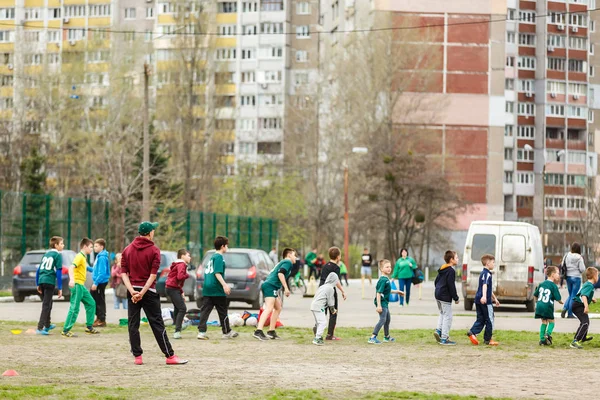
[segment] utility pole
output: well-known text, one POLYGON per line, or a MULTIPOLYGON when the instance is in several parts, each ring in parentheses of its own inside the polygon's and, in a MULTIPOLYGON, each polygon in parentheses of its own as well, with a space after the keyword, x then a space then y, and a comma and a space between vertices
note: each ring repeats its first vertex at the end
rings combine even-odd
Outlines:
POLYGON ((142 220, 147 222, 150 218, 150 189, 149 185, 150 173, 149 167, 150 159, 149 119, 149 82, 150 68, 148 63, 144 63, 144 98, 143 121, 143 188, 142 211, 142 220))
POLYGON ((349 267, 349 211, 348 188, 348 176, 349 172, 348 170, 348 166, 346 163, 344 170, 344 262, 347 268, 349 267))

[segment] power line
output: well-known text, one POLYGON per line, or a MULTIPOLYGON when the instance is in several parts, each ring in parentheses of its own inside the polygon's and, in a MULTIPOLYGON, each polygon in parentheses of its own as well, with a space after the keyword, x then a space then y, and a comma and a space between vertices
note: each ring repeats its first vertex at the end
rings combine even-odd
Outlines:
MULTIPOLYGON (((436 24, 416 25, 401 27, 394 27, 374 28, 332 31, 307 31, 308 35, 313 34, 317 35, 326 34, 353 33, 364 33, 373 32, 410 30, 432 28, 489 24, 501 22, 513 22, 528 21, 524 18, 510 19, 506 17, 500 19, 480 20, 467 22, 445 23, 436 24)), ((46 27, 31 30, 40 31, 54 30, 59 31, 77 29, 86 30, 90 32, 99 32, 121 34, 130 34, 135 33, 144 34, 151 33, 148 31, 124 30, 119 30, 107 28, 73 27, 61 27, 46 27)), ((180 32, 176 31, 168 33, 151 31, 152 35, 161 35, 158 37, 179 36, 216 36, 221 37, 244 36, 258 36, 256 35, 247 35, 243 33, 236 33, 225 35, 215 32, 180 32)), ((535 15, 532 19, 538 19, 561 15, 581 14, 599 11, 600 7, 596 8, 590 9, 583 11, 576 11, 554 12, 551 14, 545 14, 535 15)), ((296 32, 290 32, 272 33, 262 33, 259 35, 296 35, 296 32)), ((26 25, 11 23, 0 22, 0 26, 13 27, 22 26, 26 27, 26 25)), ((190 25, 185 24, 184 28, 190 25)), ((169 24, 173 26, 178 24, 169 24)))

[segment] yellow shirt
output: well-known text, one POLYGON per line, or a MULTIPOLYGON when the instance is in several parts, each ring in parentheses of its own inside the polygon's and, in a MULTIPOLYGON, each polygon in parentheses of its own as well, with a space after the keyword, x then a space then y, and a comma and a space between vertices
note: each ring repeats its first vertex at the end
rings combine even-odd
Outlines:
POLYGON ((75 257, 73 261, 74 271, 74 279, 76 284, 84 285, 87 277, 87 260, 84 254, 80 251, 75 257))

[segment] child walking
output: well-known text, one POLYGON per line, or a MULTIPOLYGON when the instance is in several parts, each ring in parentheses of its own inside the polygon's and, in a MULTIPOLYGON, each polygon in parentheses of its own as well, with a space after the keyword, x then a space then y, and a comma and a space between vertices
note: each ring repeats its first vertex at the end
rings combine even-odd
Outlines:
POLYGON ((95 327, 106 327, 106 301, 105 290, 110 278, 111 271, 108 252, 106 250, 106 241, 103 239, 97 239, 94 243, 94 252, 97 254, 93 270, 93 284, 90 293, 96 304, 96 319, 93 325, 95 327))
POLYGON ((588 337, 587 335, 589 328, 589 317, 588 315, 590 302, 594 304, 597 300, 593 298, 594 294, 594 286, 598 281, 598 270, 593 267, 588 267, 585 271, 587 280, 583 285, 573 300, 572 311, 579 320, 580 324, 576 333, 573 341, 570 346, 572 348, 579 349, 583 348, 582 343, 592 340, 594 337, 588 337))
POLYGON ((175 328, 174 339, 181 339, 181 334, 183 319, 187 310, 184 297, 183 296, 183 287, 185 280, 190 276, 187 272, 187 266, 191 261, 190 253, 185 249, 180 249, 177 254, 178 259, 173 262, 170 268, 166 283, 166 292, 172 301, 174 308, 174 316, 175 328))
POLYGON ((62 257, 60 252, 64 249, 64 241, 62 237, 55 236, 50 239, 50 249, 44 255, 36 273, 36 282, 37 290, 42 298, 42 309, 36 332, 36 334, 45 335, 49 335, 49 331, 55 328, 55 324, 51 324, 51 314, 53 303, 53 295, 56 286, 58 289, 58 296, 62 297, 62 257))
POLYGON ((538 285, 535 290, 534 295, 536 303, 535 318, 543 320, 540 327, 540 338, 539 345, 552 345, 552 333, 555 325, 554 316, 554 302, 555 300, 562 304, 560 292, 557 285, 560 281, 559 271, 557 267, 549 265, 546 269, 546 275, 548 279, 538 285))
POLYGON ((475 298, 475 302, 477 315, 477 320, 467 334, 467 335, 474 346, 479 344, 477 336, 485 327, 484 338, 484 344, 492 346, 496 346, 500 344, 492 339, 494 319, 494 313, 493 306, 499 306, 500 304, 493 292, 492 279, 491 271, 495 268, 495 257, 489 253, 482 256, 481 261, 484 268, 481 273, 479 279, 479 283, 475 298))
POLYGON ((87 277, 87 271, 93 272, 92 268, 88 266, 86 257, 93 251, 93 242, 88 238, 83 238, 80 243, 80 251, 74 259, 72 265, 69 269, 69 286, 71 289, 70 306, 61 335, 68 338, 77 336, 70 331, 76 322, 79 313, 80 303, 84 304, 86 315, 86 325, 85 334, 96 334, 101 333, 93 327, 96 304, 90 293, 84 285, 87 277))
POLYGON ((435 340, 441 345, 456 345, 456 342, 449 339, 449 334, 452 324, 452 301, 459 305, 459 298, 456 290, 455 279, 455 267, 458 263, 458 256, 455 251, 447 250, 444 256, 444 260, 446 264, 442 265, 435 280, 435 297, 439 311, 439 315, 437 328, 434 333, 435 340))
POLYGON ((396 293, 404 297, 404 292, 397 290, 392 290, 391 287, 390 276, 392 269, 390 260, 384 259, 379 262, 379 268, 381 275, 376 285, 376 296, 373 303, 377 306, 376 310, 379 314, 379 320, 374 328, 372 336, 368 340, 368 344, 381 344, 382 342, 377 339, 378 333, 383 325, 384 331, 384 338, 383 342, 395 342, 394 338, 390 337, 389 328, 391 320, 388 306, 389 302, 389 297, 391 293, 396 293))
POLYGON ((316 327, 315 337, 312 342, 315 345, 324 345, 323 335, 327 322, 327 317, 325 311, 326 307, 331 315, 335 315, 337 311, 335 307, 335 294, 336 290, 335 288, 339 281, 339 279, 336 273, 330 273, 327 277, 324 284, 320 286, 316 292, 312 303, 311 304, 311 310, 315 319, 316 327))
POLYGON ((223 256, 228 250, 228 238, 221 236, 217 236, 214 242, 214 246, 216 251, 207 264, 204 270, 203 303, 200 312, 200 321, 198 327, 199 332, 197 338, 201 340, 208 340, 206 335, 208 318, 213 309, 216 308, 219 318, 223 334, 222 339, 229 339, 237 337, 239 334, 231 329, 228 317, 227 295, 231 294, 231 289, 224 279, 226 266, 223 256))

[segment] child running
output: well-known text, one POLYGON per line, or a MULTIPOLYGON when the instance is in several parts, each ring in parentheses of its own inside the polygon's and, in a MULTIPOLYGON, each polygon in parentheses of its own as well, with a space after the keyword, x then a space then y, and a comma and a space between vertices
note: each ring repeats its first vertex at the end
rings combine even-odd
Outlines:
POLYGON ((177 254, 178 259, 173 262, 170 268, 166 283, 166 292, 173 304, 174 308, 174 312, 175 332, 173 338, 176 339, 181 339, 181 333, 183 320, 187 309, 183 295, 183 286, 186 280, 190 276, 187 272, 187 266, 191 261, 190 253, 185 249, 180 249, 177 254))
POLYGON ((86 325, 85 334, 97 334, 100 332, 93 327, 96 304, 90 293, 84 285, 87 277, 87 271, 93 272, 92 268, 88 266, 86 257, 93 251, 93 241, 88 238, 83 238, 80 243, 80 251, 74 259, 72 265, 69 269, 69 286, 71 289, 70 306, 61 335, 68 338, 77 336, 70 331, 76 322, 79 313, 80 303, 84 304, 86 315, 86 325))
POLYGON ((294 249, 288 248, 284 248, 282 255, 282 260, 274 268, 267 277, 261 288, 264 299, 264 308, 259 320, 257 327, 253 335, 256 339, 261 340, 280 339, 275 330, 277 321, 282 309, 282 304, 278 297, 279 290, 283 287, 285 296, 289 298, 290 292, 287 283, 293 265, 296 261, 296 253, 294 249), (270 329, 265 336, 263 329, 267 319, 270 317, 270 329))
POLYGON ((446 264, 442 265, 435 280, 435 297, 439 311, 439 315, 437 328, 434 333, 437 342, 441 345, 456 345, 456 342, 449 339, 449 334, 452 324, 452 301, 459 304, 459 298, 456 290, 455 279, 455 267, 458 263, 458 256, 455 251, 447 250, 444 256, 446 264))
POLYGON ((382 342, 377 339, 378 333, 383 325, 384 331, 384 343, 395 342, 394 338, 390 337, 389 328, 391 320, 388 306, 390 293, 396 293, 403 297, 405 292, 391 289, 390 276, 392 269, 390 260, 384 259, 379 262, 379 269, 381 272, 381 276, 376 285, 376 296, 373 303, 377 306, 376 310, 379 314, 379 320, 375 327, 371 336, 368 341, 369 344, 381 344, 382 342))
POLYGON ((50 239, 50 249, 44 255, 36 273, 36 282, 37 290, 42 298, 42 309, 36 332, 36 334, 45 335, 49 335, 49 331, 55 328, 55 324, 51 324, 51 314, 53 303, 53 295, 56 286, 58 289, 58 296, 62 297, 62 259, 61 252, 64 247, 64 241, 62 237, 55 236, 50 239))
POLYGON ((231 288, 225 281, 225 272, 226 266, 223 255, 227 252, 229 242, 227 237, 221 236, 217 236, 214 242, 214 246, 216 251, 207 264, 204 270, 203 301, 200 311, 200 321, 198 327, 199 332, 197 338, 200 340, 209 340, 206 335, 208 318, 213 309, 216 308, 223 334, 222 339, 231 339, 237 337, 238 333, 232 330, 230 326, 228 315, 227 295, 231 294, 231 288))
POLYGON ((500 344, 492 339, 494 319, 494 313, 493 306, 499 306, 500 304, 493 292, 492 279, 491 271, 495 268, 495 257, 490 254, 484 254, 481 259, 483 268, 479 278, 479 283, 475 298, 475 302, 477 315, 477 320, 467 334, 472 344, 476 345, 480 344, 476 336, 485 328, 484 337, 484 344, 492 346, 496 346, 500 344))
POLYGON ((337 312, 335 305, 335 288, 339 281, 339 279, 336 273, 330 273, 324 283, 324 284, 319 287, 314 296, 313 302, 311 304, 311 310, 315 319, 316 327, 315 337, 312 342, 315 345, 321 346, 324 345, 323 335, 327 322, 327 317, 325 311, 327 307, 330 314, 334 316, 337 312))
POLYGON ((597 300, 593 298, 594 294, 594 286, 598 281, 598 270, 593 267, 588 267, 585 272, 587 280, 583 285, 573 300, 573 304, 572 308, 575 315, 579 320, 580 324, 576 333, 573 341, 570 345, 571 348, 578 349, 583 349, 582 343, 592 340, 594 337, 588 337, 587 335, 589 328, 589 317, 588 315, 590 302, 594 304, 597 300))
POLYGON ((540 327, 540 336, 539 346, 552 345, 552 333, 555 325, 554 316, 554 299, 562 305, 561 296, 557 285, 560 281, 559 271, 557 267, 553 266, 548 266, 546 270, 547 279, 538 285, 535 290, 534 295, 536 303, 535 318, 543 320, 540 327))

